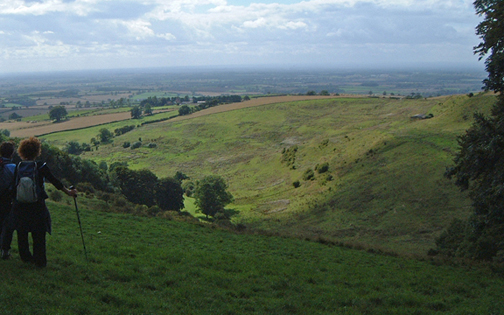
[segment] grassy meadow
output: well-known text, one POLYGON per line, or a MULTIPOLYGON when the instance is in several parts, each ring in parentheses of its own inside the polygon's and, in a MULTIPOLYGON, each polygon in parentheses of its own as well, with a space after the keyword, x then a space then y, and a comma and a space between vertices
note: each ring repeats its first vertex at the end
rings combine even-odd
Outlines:
MULTIPOLYGON (((235 198, 234 203, 228 206, 227 213, 235 223, 244 223, 249 229, 270 231, 283 235, 351 242, 395 252, 422 255, 434 246, 434 240, 454 217, 467 217, 470 211, 470 200, 442 175, 450 164, 457 146, 455 138, 471 125, 473 111, 479 110, 487 112, 495 98, 485 93, 471 98, 464 95, 414 100, 381 98, 340 98, 302 101, 267 105, 215 114, 177 122, 168 121, 146 125, 115 138, 111 144, 101 145, 97 151, 84 153, 82 157, 105 162, 125 161, 134 169, 149 168, 159 177, 173 176, 179 170, 194 180, 210 174, 221 175, 226 179, 235 198), (133 142, 141 140, 144 145, 139 149, 123 148, 123 142, 133 142), (411 115, 432 113, 434 118, 423 120, 412 120, 411 115), (328 172, 318 172, 315 167, 325 164, 329 166, 328 172), (306 171, 311 170, 315 175, 308 179, 306 171), (147 148, 148 143, 155 143, 157 148, 147 148), (299 180, 298 189, 292 184, 299 180)), ((102 126, 76 131, 63 132, 47 135, 45 139, 59 145, 71 140, 86 142, 97 134, 102 126)), ((111 130, 130 121, 110 125, 111 130)))
POLYGON ((12 259, 1 262, 0 275, 1 293, 0 313, 7 314, 437 314, 500 314, 504 308, 501 294, 504 281, 487 270, 485 266, 446 264, 375 254, 298 239, 233 233, 201 223, 197 224, 180 220, 178 215, 151 218, 106 212, 107 205, 89 196, 77 198, 89 260, 85 259, 73 203, 67 198, 60 203, 49 202, 53 223, 53 234, 47 237, 48 247, 48 266, 41 270, 19 261, 15 239, 12 259))

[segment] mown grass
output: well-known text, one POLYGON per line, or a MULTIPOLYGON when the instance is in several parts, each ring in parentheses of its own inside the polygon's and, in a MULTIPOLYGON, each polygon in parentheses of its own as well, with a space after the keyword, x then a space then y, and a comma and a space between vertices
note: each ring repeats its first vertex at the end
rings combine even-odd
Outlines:
POLYGON ((504 280, 480 266, 436 265, 430 262, 375 254, 296 239, 232 233, 202 224, 189 223, 157 217, 151 218, 103 212, 95 208, 96 200, 79 197, 79 207, 89 258, 89 262, 85 260, 73 204, 69 201, 58 204, 50 202, 54 231, 52 236, 48 236, 48 266, 44 269, 38 269, 20 262, 14 245, 13 259, 1 262, 0 313, 19 314, 432 314, 441 312, 447 314, 499 314, 504 308, 501 292, 504 280))
MULTIPOLYGON (((399 100, 384 98, 340 98, 328 100, 315 100, 269 105, 233 111, 176 122, 166 122, 144 126, 114 139, 112 144, 100 147, 98 151, 84 153, 83 157, 105 162, 125 161, 134 169, 148 168, 160 177, 171 176, 180 170, 195 180, 209 174, 222 175, 228 182, 236 201, 228 207, 235 223, 245 223, 249 228, 276 231, 283 234, 315 238, 321 236, 328 239, 358 242, 399 252, 423 254, 434 245, 434 240, 453 218, 466 217, 470 211, 470 200, 442 175, 449 165, 457 148, 456 137, 469 127, 475 110, 487 111, 495 100, 491 95, 481 94, 474 97, 456 96, 415 100, 399 100), (329 172, 321 174, 315 172, 314 180, 303 180, 303 173, 321 163, 329 163, 329 172), (298 146, 294 164, 295 169, 281 162, 283 149, 298 146), (144 143, 155 142, 157 149, 143 147, 135 150, 122 148, 122 143, 137 141, 140 137, 144 143), (411 120, 411 115, 431 112, 435 117, 427 120, 411 120), (292 183, 298 179, 301 186, 295 189, 292 183)), ((88 138, 92 135, 84 131, 73 134, 65 131, 46 138, 52 141, 68 141, 76 137, 88 138)))

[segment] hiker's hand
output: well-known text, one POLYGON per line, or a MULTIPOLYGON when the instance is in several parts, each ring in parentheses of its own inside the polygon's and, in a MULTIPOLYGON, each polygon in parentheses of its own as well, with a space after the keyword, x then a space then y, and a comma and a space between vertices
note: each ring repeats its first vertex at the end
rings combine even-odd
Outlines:
POLYGON ((64 190, 63 191, 69 196, 76 198, 77 196, 77 190, 75 188, 71 187, 71 189, 64 188, 64 190))

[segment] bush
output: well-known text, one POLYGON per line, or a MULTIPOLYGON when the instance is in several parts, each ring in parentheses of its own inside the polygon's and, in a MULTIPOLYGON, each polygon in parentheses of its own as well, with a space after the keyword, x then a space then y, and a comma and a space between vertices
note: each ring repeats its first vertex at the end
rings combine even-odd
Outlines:
POLYGON ((113 200, 114 206, 120 207, 124 207, 126 206, 128 202, 127 201, 124 197, 120 196, 116 198, 115 198, 114 202, 113 200))
POLYGON ((88 182, 83 182, 78 184, 77 183, 76 187, 79 192, 90 193, 94 194, 95 193, 95 189, 94 189, 93 185, 88 182))
POLYGON ((292 184, 294 188, 297 188, 301 186, 301 184, 299 180, 297 180, 292 183, 292 184))
POLYGON ((160 213, 164 211, 159 207, 156 205, 149 207, 147 211, 148 215, 152 216, 156 216, 159 212, 160 213))
POLYGON ((148 146, 148 148, 156 148, 157 146, 157 144, 155 143, 149 143, 148 146))
POLYGON ((130 145, 130 142, 124 142, 123 144, 123 148, 127 148, 130 147, 131 143, 130 145))
POLYGON ((138 142, 134 142, 131 146, 131 150, 132 149, 140 148, 142 144, 139 140, 138 142))
POLYGON ((128 126, 124 126, 120 128, 115 129, 114 132, 115 136, 119 136, 128 132, 134 129, 135 127, 134 125, 130 125, 128 126))
POLYGON ((97 190, 96 197, 100 200, 102 200, 106 202, 107 204, 111 199, 112 201, 114 195, 106 192, 98 191, 97 190))
POLYGON ((303 180, 307 181, 310 180, 314 180, 315 178, 315 174, 313 170, 311 169, 307 169, 303 174, 303 180))
POLYGON ((50 199, 56 202, 57 202, 61 201, 63 197, 62 193, 58 190, 53 190, 55 191, 51 191, 49 194, 50 199))
POLYGON ((325 162, 319 165, 317 164, 315 168, 316 171, 320 174, 327 172, 329 169, 329 163, 327 162, 325 162))
POLYGON ((298 150, 298 147, 299 146, 295 145, 289 148, 284 148, 282 151, 281 163, 285 164, 292 169, 295 169, 296 154, 298 150))
POLYGON ((333 176, 330 174, 327 173, 323 175, 322 176, 320 180, 320 184, 322 185, 324 185, 328 182, 333 180, 333 176))
POLYGON ((182 188, 187 197, 191 197, 196 187, 196 184, 192 181, 187 181, 182 184, 182 188))

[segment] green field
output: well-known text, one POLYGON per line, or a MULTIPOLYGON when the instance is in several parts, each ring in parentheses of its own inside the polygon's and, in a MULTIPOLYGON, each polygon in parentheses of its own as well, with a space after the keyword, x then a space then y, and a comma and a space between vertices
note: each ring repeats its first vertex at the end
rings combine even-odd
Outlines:
POLYGON ((0 313, 5 314, 307 314, 499 314, 504 308, 502 297, 503 280, 493 274, 483 266, 473 265, 440 264, 435 261, 422 261, 376 254, 302 240, 257 235, 237 234, 202 224, 187 223, 176 219, 139 217, 103 211, 107 206, 92 199, 80 197, 78 201, 89 261, 85 259, 73 203, 66 199, 61 203, 50 202, 54 231, 48 238, 48 266, 42 270, 21 262, 15 249, 11 260, 1 262, 1 300, 0 313))
MULTIPOLYGON (((89 143, 92 138, 97 138, 101 128, 108 128, 112 133, 115 129, 130 125, 139 126, 156 120, 169 119, 178 115, 178 111, 169 111, 147 116, 143 116, 139 119, 131 119, 110 123, 104 125, 94 126, 76 130, 54 133, 44 136, 43 138, 49 141, 53 144, 57 146, 63 147, 66 142, 73 141, 77 141, 80 143, 89 143)), ((125 109, 121 110, 125 112, 125 109)), ((166 109, 170 107, 165 107, 166 109)), ((90 119, 92 119, 91 115, 90 119)))
MULTIPOLYGON (((82 157, 107 162, 126 161, 132 169, 149 168, 159 177, 173 176, 178 170, 196 180, 210 174, 222 175, 226 180, 236 201, 227 207, 233 223, 242 223, 251 229, 273 231, 279 234, 350 242, 402 253, 423 255, 434 246, 434 240, 453 218, 466 217, 470 211, 470 201, 450 182, 443 177, 444 169, 450 165, 457 146, 456 139, 470 124, 474 110, 487 111, 495 100, 493 96, 481 94, 472 98, 459 96, 414 100, 398 100, 382 98, 342 98, 277 104, 226 112, 177 122, 168 121, 144 126, 115 138, 111 144, 100 146, 99 151, 87 152, 82 157), (298 146, 293 167, 281 162, 283 149, 298 146), (138 149, 123 148, 123 142, 134 142, 140 139, 145 146, 138 149), (435 117, 427 120, 412 120, 409 116, 429 112, 435 117), (315 172, 314 180, 303 180, 303 174, 308 168, 315 172), (329 163, 329 172, 317 173, 315 166, 329 163), (302 186, 294 189, 293 182, 298 180, 302 186), (147 143, 156 143, 156 148, 146 148, 147 143)), ((59 145, 71 140, 86 142, 103 126, 49 135, 44 138, 59 145)), ((111 130, 127 122, 110 125, 111 130)))

